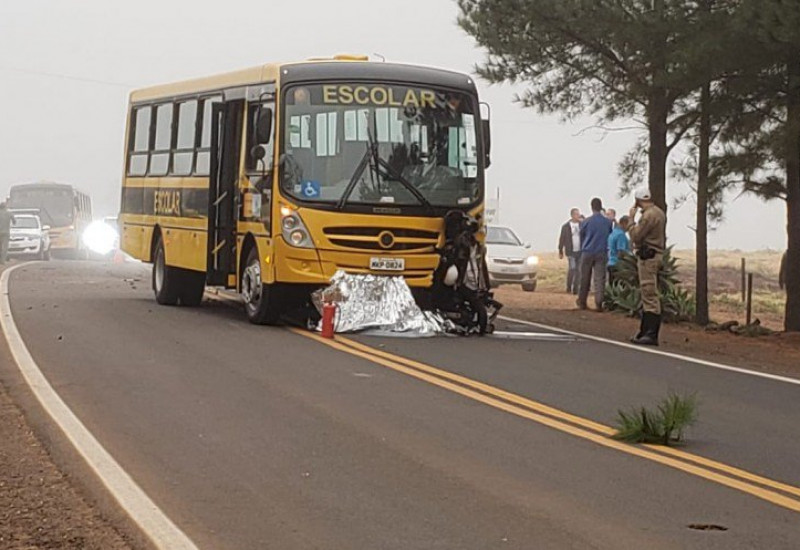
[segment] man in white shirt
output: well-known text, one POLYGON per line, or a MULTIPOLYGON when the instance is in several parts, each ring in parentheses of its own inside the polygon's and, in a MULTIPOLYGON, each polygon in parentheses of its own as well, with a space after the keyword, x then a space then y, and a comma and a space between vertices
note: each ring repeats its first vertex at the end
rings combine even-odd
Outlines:
POLYGON ((579 270, 580 262, 579 262, 581 250, 580 223, 581 214, 579 208, 573 208, 570 212, 570 219, 562 226, 558 245, 559 257, 562 260, 566 254, 568 261, 568 267, 566 287, 566 292, 577 295, 579 290, 580 278, 579 270))

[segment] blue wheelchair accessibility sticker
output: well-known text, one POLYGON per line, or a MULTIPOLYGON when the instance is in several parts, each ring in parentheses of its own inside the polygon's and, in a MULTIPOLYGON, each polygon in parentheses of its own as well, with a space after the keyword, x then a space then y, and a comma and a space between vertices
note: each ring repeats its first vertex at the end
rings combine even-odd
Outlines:
POLYGON ((309 180, 302 183, 301 192, 303 197, 308 199, 319 198, 321 193, 321 187, 319 181, 313 181, 309 180))

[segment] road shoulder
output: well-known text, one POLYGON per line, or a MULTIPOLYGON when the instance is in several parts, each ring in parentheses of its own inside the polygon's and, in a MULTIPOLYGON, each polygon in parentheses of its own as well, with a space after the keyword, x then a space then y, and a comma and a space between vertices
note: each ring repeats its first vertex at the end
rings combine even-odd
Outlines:
MULTIPOLYGON (((0 494, 0 547, 5 549, 52 548, 73 549, 125 550, 138 547, 133 538, 116 525, 103 511, 99 504, 71 470, 57 464, 64 455, 54 448, 52 430, 47 430, 32 418, 36 414, 23 414, 19 398, 22 388, 11 391, 9 368, 4 367, 0 372, 0 494)), ((0 343, 0 361, 4 366, 12 367, 13 363, 4 339, 0 343)), ((30 399, 26 405, 34 406, 30 399)))

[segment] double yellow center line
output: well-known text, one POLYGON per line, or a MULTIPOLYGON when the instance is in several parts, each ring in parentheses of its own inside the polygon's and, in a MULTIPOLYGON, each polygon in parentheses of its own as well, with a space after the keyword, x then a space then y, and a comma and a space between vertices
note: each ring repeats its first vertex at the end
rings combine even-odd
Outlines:
POLYGON ((481 382, 416 361, 373 348, 339 335, 335 340, 324 339, 314 333, 290 328, 294 333, 314 340, 327 346, 415 378, 511 414, 521 417, 602 446, 652 461, 751 495, 795 512, 800 512, 800 488, 674 448, 654 445, 633 445, 610 438, 616 432, 613 428, 523 397, 481 382))

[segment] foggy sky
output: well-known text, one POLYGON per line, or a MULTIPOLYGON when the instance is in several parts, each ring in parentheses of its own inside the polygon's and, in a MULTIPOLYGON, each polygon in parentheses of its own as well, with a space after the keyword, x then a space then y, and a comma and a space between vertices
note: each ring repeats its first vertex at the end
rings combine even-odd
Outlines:
MULTIPOLYGON (((91 193, 96 217, 118 213, 127 93, 130 89, 278 61, 292 61, 341 53, 380 54, 392 61, 431 65, 470 73, 483 54, 456 25, 457 9, 454 0, 407 0, 398 3, 369 0, 318 1, 230 0, 221 3, 198 0, 139 0, 133 4, 104 0, 3 0, 0 4, 0 104, 4 110, 0 125, 0 197, 6 197, 10 185, 44 179, 72 183, 91 193)), ((614 132, 603 138, 599 131, 583 131, 593 123, 589 118, 566 126, 554 117, 542 117, 511 102, 517 87, 479 84, 482 99, 492 106, 493 164, 487 175, 487 195, 501 189, 501 223, 512 227, 537 250, 554 250, 559 228, 573 205, 587 212, 590 199, 597 195, 621 212, 629 207, 631 199, 617 199, 616 163, 637 138, 637 132, 614 132)), ((710 237, 711 247, 750 249, 785 247, 785 208, 782 202, 766 205, 753 198, 743 197, 730 204, 725 222, 710 237)), ((670 215, 670 241, 681 248, 693 248, 692 202, 670 215)), ((673 198, 686 192, 686 188, 671 183, 667 192, 673 198)))

